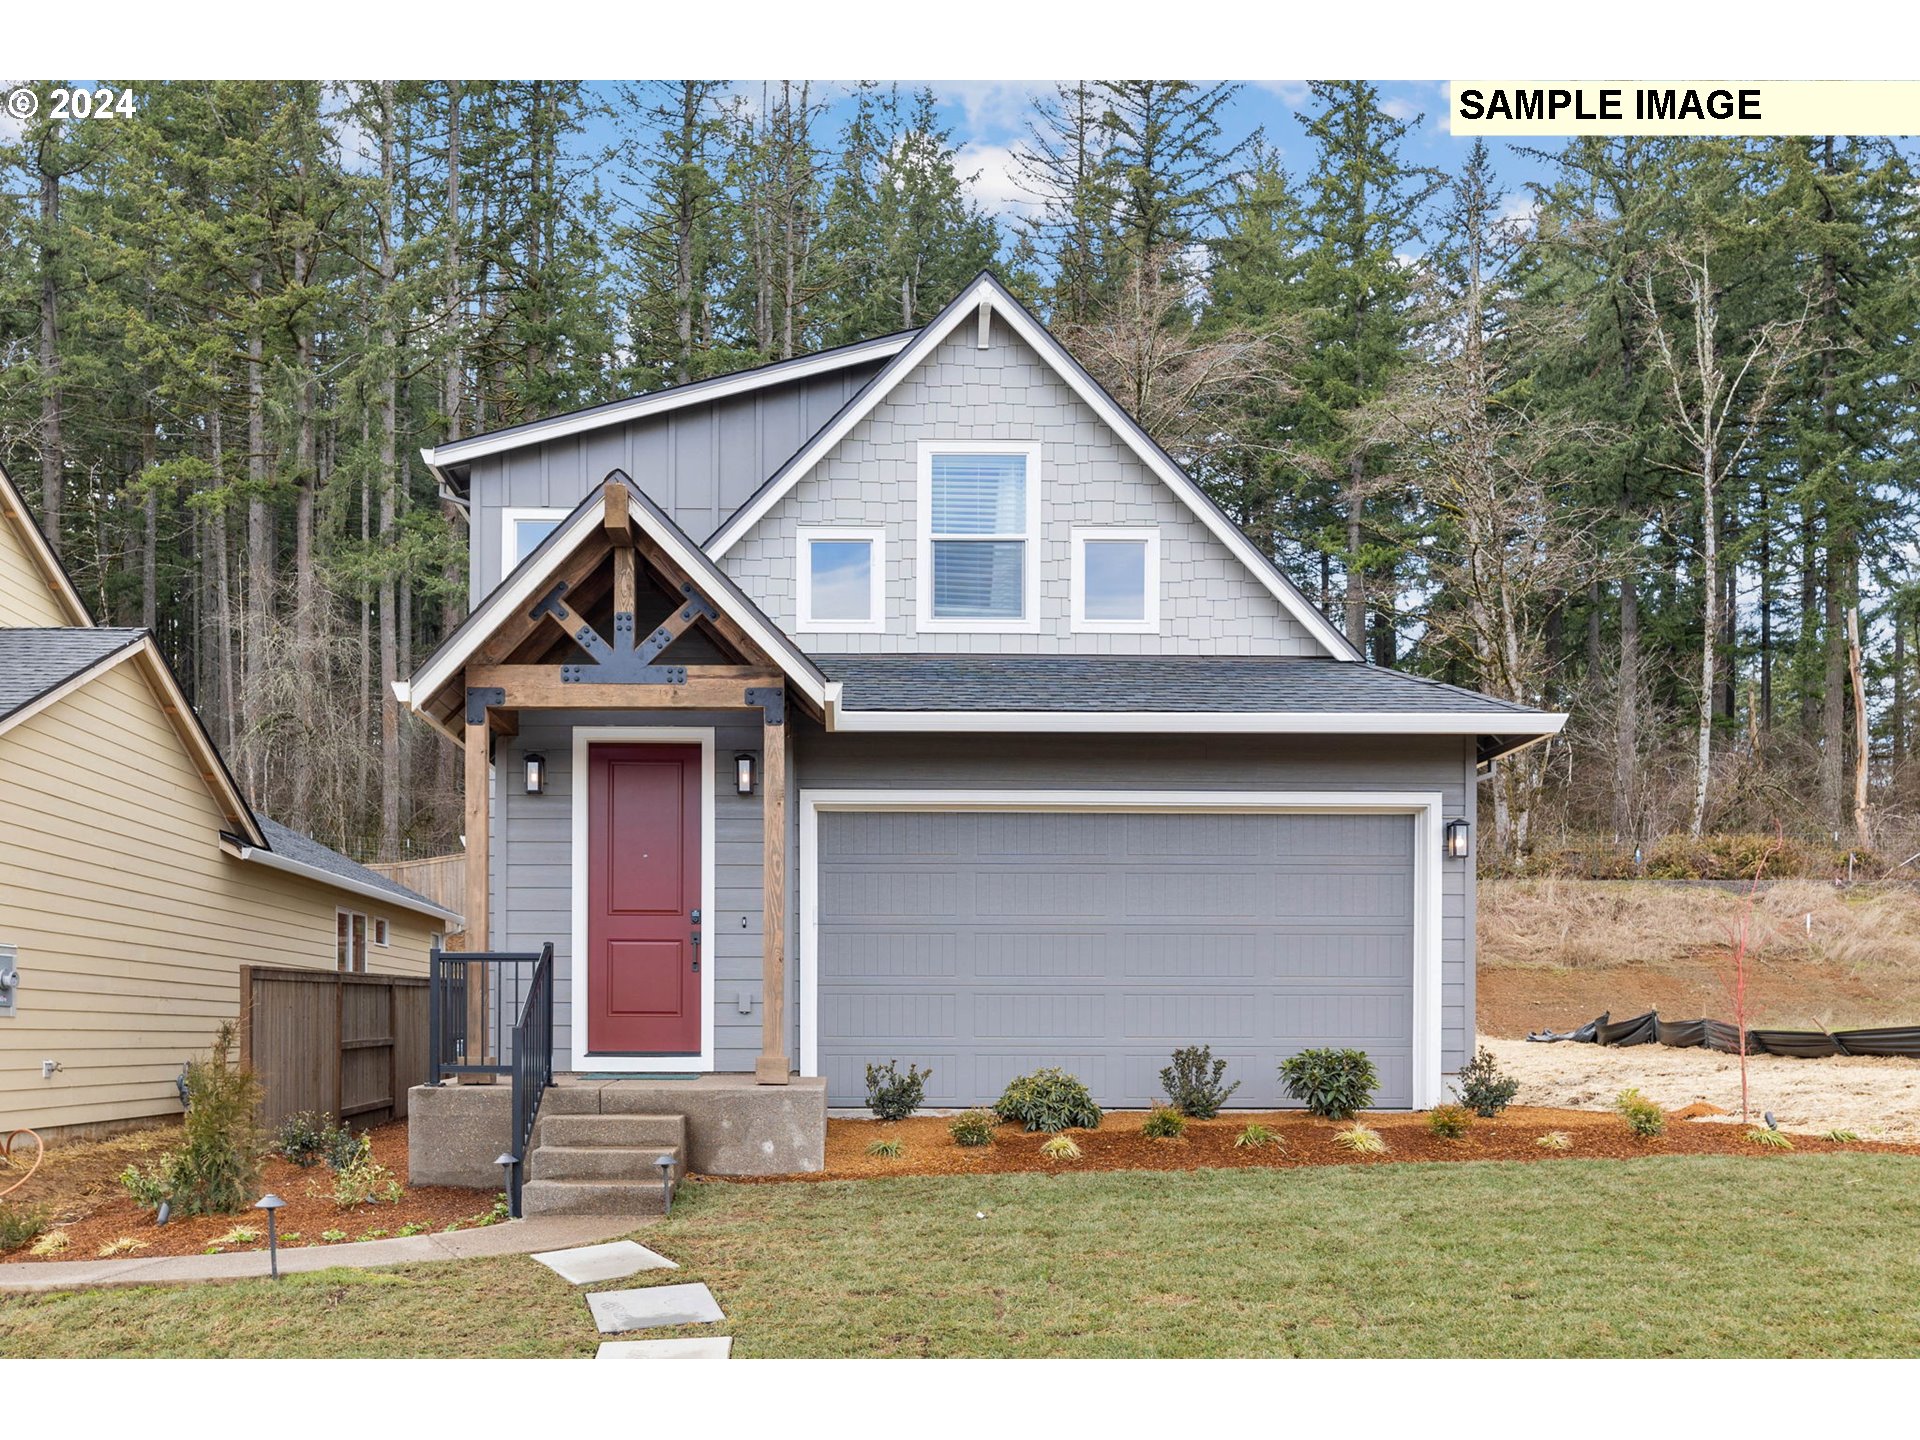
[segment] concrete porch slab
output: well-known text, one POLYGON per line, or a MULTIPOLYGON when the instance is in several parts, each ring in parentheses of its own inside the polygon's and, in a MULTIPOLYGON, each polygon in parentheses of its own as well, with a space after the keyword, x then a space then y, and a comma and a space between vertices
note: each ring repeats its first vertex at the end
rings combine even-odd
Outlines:
POLYGON ((596 1359, 730 1359, 732 1336, 672 1338, 640 1341, 605 1341, 600 1344, 596 1359))
POLYGON ((565 1279, 577 1285, 620 1279, 646 1271, 678 1268, 676 1263, 629 1239, 599 1245, 533 1254, 530 1258, 546 1266, 565 1279))
POLYGON ((617 1291, 589 1293, 586 1298, 598 1329, 604 1334, 615 1334, 645 1328, 723 1321, 725 1316, 704 1282, 656 1286, 617 1291))

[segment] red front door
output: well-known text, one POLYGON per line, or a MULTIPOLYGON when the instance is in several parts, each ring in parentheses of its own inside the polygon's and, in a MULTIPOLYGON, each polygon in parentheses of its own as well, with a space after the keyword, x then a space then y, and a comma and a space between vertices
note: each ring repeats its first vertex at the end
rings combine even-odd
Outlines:
POLYGON ((695 744, 601 744, 588 747, 588 1049, 593 1054, 698 1055, 701 1050, 701 859, 701 749, 695 744))

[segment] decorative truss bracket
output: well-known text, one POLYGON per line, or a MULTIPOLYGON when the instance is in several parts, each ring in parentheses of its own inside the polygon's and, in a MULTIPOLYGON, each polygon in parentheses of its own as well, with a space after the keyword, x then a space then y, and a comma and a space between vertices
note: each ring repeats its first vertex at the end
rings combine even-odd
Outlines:
POLYGON ((466 689, 465 719, 468 726, 483 725, 487 724, 487 711, 489 707, 504 706, 506 695, 504 687, 470 687, 466 689))
POLYGON ((745 704, 762 708, 764 712, 764 724, 769 727, 778 727, 784 725, 785 709, 785 686, 747 687, 744 691, 745 704))

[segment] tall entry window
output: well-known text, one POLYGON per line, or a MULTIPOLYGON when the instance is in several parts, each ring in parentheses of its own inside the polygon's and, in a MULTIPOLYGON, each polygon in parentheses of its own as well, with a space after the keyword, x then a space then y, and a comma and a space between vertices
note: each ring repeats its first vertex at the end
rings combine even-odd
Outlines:
POLYGON ((923 630, 1034 629, 1038 562, 1035 543, 1039 527, 1039 446, 1028 442, 923 442, 920 458, 921 549, 919 623, 923 630))

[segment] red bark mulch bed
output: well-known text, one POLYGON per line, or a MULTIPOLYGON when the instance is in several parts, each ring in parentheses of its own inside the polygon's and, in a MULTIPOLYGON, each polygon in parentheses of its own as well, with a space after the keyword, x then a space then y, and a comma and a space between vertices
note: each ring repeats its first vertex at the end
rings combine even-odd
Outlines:
MULTIPOLYGON (((143 1242, 120 1258, 200 1254, 215 1251, 217 1239, 240 1225, 259 1229, 262 1240, 216 1246, 219 1251, 265 1251, 265 1213, 250 1209, 235 1215, 172 1219, 165 1227, 156 1226, 153 1214, 136 1205, 114 1178, 130 1158, 155 1157, 163 1147, 178 1142, 178 1127, 143 1133, 142 1142, 53 1142, 42 1169, 8 1202, 27 1209, 46 1207, 50 1229, 65 1233, 69 1244, 60 1252, 33 1257, 26 1246, 0 1257, 0 1263, 102 1259, 102 1248, 125 1238, 143 1242)), ((494 1198, 487 1192, 455 1187, 406 1187, 399 1202, 370 1204, 343 1210, 332 1199, 333 1172, 323 1164, 303 1169, 275 1156, 264 1167, 261 1193, 275 1193, 287 1202, 277 1219, 282 1246, 320 1245, 397 1236, 410 1225, 433 1231, 472 1226, 490 1213, 494 1198), (343 1232, 341 1241, 322 1240, 328 1231, 343 1232)), ((374 1156, 405 1186, 408 1164, 406 1123, 401 1121, 370 1129, 374 1156)))
MULTIPOLYGON (((1747 1127, 1723 1120, 1676 1118, 1712 1110, 1711 1106, 1692 1106, 1672 1116, 1663 1136, 1642 1140, 1630 1134, 1620 1116, 1605 1112, 1513 1107, 1495 1119, 1475 1119, 1467 1135, 1450 1141, 1428 1131, 1425 1113, 1376 1113, 1360 1118, 1388 1144, 1384 1155, 1357 1154, 1340 1147, 1333 1138, 1346 1124, 1312 1119, 1297 1111, 1262 1113, 1232 1112, 1210 1121, 1189 1121, 1181 1139, 1151 1139, 1140 1132, 1146 1112, 1109 1112, 1098 1130, 1067 1132, 1083 1152, 1078 1160, 1053 1160, 1040 1152, 1047 1135, 1026 1133, 1011 1125, 998 1126, 992 1146, 958 1147, 948 1133, 951 1116, 917 1116, 897 1124, 855 1119, 829 1119, 824 1172, 815 1175, 766 1177, 765 1183, 930 1175, 1223 1168, 1287 1169, 1310 1166, 1477 1160, 1635 1159, 1664 1155, 1739 1155, 1762 1160, 1790 1152, 1765 1149, 1747 1138, 1747 1127), (1285 1144, 1242 1149, 1233 1142, 1254 1121, 1280 1138, 1285 1144), (867 1154, 872 1141, 897 1137, 904 1149, 898 1159, 867 1154), (1549 1131, 1563 1132, 1573 1140, 1570 1150, 1545 1150, 1536 1141, 1549 1131)), ((1841 1143, 1794 1133, 1792 1153, 1827 1153, 1846 1150, 1920 1155, 1920 1146, 1869 1142, 1841 1143)))

